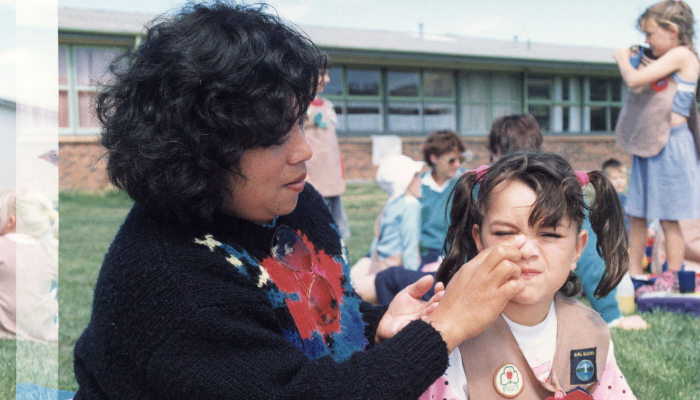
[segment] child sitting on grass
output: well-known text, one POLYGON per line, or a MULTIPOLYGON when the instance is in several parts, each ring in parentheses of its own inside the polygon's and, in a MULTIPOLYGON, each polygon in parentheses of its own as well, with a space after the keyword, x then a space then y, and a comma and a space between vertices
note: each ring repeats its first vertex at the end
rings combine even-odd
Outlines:
POLYGON ((421 225, 421 205, 418 199, 421 195, 421 181, 418 174, 424 166, 423 162, 416 161, 404 155, 394 155, 382 161, 377 171, 377 181, 380 187, 390 195, 382 212, 375 223, 375 235, 370 247, 369 255, 359 260, 352 268, 351 275, 355 289, 365 301, 376 303, 377 299, 374 282, 377 273, 393 266, 402 266, 406 269, 416 271, 421 263, 419 248, 421 225))

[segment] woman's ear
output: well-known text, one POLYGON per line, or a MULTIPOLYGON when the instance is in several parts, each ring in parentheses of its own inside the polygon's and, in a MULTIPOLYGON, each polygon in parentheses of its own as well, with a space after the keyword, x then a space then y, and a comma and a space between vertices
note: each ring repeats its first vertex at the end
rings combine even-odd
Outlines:
POLYGON ((588 230, 582 229, 577 236, 577 241, 575 247, 575 251, 572 260, 571 266, 570 268, 572 271, 576 269, 576 265, 587 243, 588 239, 588 230))
POLYGON ((474 224, 472 228, 472 235, 474 240, 477 247, 477 250, 479 253, 482 252, 484 248, 480 237, 480 227, 476 224, 474 224))
POLYGON ((435 154, 431 153, 429 156, 430 163, 431 165, 435 165, 436 162, 438 158, 439 157, 435 154))

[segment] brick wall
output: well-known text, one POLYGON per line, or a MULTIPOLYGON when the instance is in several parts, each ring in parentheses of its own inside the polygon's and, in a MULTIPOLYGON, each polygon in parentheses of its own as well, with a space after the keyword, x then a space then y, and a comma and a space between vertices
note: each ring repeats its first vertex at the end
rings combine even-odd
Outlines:
MULTIPOLYGON (((60 136, 59 141, 59 190, 103 190, 111 187, 105 172, 105 160, 100 158, 103 151, 95 136, 60 136)), ((545 137, 543 150, 555 152, 567 158, 576 170, 587 170, 600 169, 601 164, 608 158, 614 157, 631 167, 631 157, 616 146, 613 136, 579 136, 577 137, 545 137)), ((374 180, 377 166, 371 165, 371 152, 372 146, 370 137, 360 138, 340 138, 340 145, 347 180, 374 180)), ((472 169, 488 162, 489 158, 483 137, 465 137, 464 141, 466 148, 472 152, 473 159, 464 163, 463 168, 472 169)), ((403 153, 417 160, 423 160, 422 149, 423 137, 406 137, 402 139, 403 153)))
POLYGON ((104 150, 97 140, 97 136, 59 136, 59 190, 103 190, 112 187, 107 177, 105 170, 105 160, 101 157, 104 150))
MULTIPOLYGON (((544 139, 543 150, 557 153, 565 157, 575 169, 589 171, 601 168, 602 163, 608 158, 615 157, 631 168, 631 157, 617 146, 613 136, 587 136, 569 137, 549 136, 544 139)), ((375 178, 377 166, 371 165, 371 138, 339 138, 347 180, 371 180, 375 178)), ((462 166, 467 169, 474 169, 483 164, 489 164, 489 153, 486 147, 484 137, 464 137, 463 141, 467 150, 471 151, 473 157, 471 161, 467 160, 462 166)), ((414 159, 423 161, 422 146, 424 137, 404 137, 402 141, 403 154, 407 155, 414 159)))

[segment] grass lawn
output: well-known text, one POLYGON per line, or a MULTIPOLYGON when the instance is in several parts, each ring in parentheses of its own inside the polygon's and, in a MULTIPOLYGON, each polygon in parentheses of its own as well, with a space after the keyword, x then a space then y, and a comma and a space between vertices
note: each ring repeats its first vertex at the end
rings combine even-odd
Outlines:
MULTIPOLYGON (((110 192, 102 194, 60 193, 60 286, 59 290, 60 322, 60 336, 58 352, 58 388, 75 391, 77 387, 72 370, 72 350, 75 342, 89 321, 93 289, 102 259, 113 237, 131 205, 130 200, 121 194, 110 192)), ((659 312, 643 315, 652 327, 645 331, 630 331, 612 330, 616 359, 638 399, 700 399, 700 381, 694 373, 700 362, 700 349, 697 343, 700 326, 700 318, 659 312)), ((383 207, 386 196, 375 184, 348 184, 348 189, 342 200, 349 216, 352 236, 348 241, 350 257, 354 262, 367 252, 372 235, 374 220, 383 207)), ((54 381, 40 371, 28 371, 14 362, 16 353, 37 352, 41 358, 52 350, 40 346, 24 349, 24 345, 38 345, 34 343, 21 343, 18 348, 13 340, 0 341, 0 398, 14 398, 14 384, 16 375, 45 386, 56 387, 54 381)), ((51 370, 54 366, 49 363, 43 365, 51 370)))

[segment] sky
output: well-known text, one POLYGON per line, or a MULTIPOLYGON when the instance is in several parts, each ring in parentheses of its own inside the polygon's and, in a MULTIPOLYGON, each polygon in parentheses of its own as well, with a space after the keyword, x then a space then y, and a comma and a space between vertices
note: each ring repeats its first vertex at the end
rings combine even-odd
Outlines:
MULTIPOLYGON (((418 31, 420 23, 425 33, 444 34, 498 39, 527 41, 611 48, 624 47, 644 42, 644 37, 635 29, 636 19, 653 2, 646 0, 460 0, 271 0, 267 3, 275 7, 280 16, 300 25, 306 25, 396 31, 418 31)), ((176 9, 184 2, 176 0, 57 0, 59 6, 158 14, 176 9)), ((700 15, 700 0, 688 0, 688 4, 700 15)))

